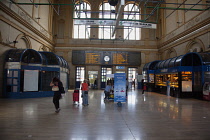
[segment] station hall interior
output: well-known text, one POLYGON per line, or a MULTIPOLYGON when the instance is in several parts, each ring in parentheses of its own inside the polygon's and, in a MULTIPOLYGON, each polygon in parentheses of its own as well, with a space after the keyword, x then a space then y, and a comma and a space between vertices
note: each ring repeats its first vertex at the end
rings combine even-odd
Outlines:
POLYGON ((188 140, 206 140, 210 138, 208 127, 210 120, 209 108, 210 94, 210 0, 204 0, 40 0, 0 0, 0 119, 0 136, 6 140, 23 139, 45 140, 49 139, 76 140, 104 140, 154 140, 165 139, 188 140), (114 83, 115 75, 124 73, 128 83, 128 89, 126 95, 126 101, 120 106, 114 101, 114 92, 108 101, 104 101, 104 90, 109 82, 114 83), (62 82, 66 92, 60 101, 61 112, 55 114, 52 99, 54 93, 49 85, 53 77, 58 77, 62 82), (81 85, 86 78, 89 82, 89 106, 82 106, 82 97, 78 104, 74 104, 72 95, 75 90, 81 90, 81 85), (167 79, 170 79, 170 93, 167 95, 167 79), (145 83, 145 89, 141 82, 143 78, 145 83))

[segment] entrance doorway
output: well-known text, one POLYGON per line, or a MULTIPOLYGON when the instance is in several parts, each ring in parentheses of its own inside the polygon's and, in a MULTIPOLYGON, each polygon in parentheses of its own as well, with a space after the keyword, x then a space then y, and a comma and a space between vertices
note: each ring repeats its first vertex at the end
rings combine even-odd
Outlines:
POLYGON ((137 77, 138 75, 137 70, 139 69, 135 68, 128 68, 128 80, 129 84, 128 88, 131 89, 133 88, 134 90, 137 86, 136 87, 137 84, 137 77))
POLYGON ((88 76, 89 74, 88 78, 89 76, 90 88, 95 89, 99 88, 98 87, 98 71, 88 71, 88 76))
POLYGON ((85 67, 83 67, 77 66, 76 69, 76 78, 75 87, 76 89, 80 89, 80 86, 83 81, 84 81, 85 77, 85 67))
POLYGON ((102 66, 101 69, 101 89, 105 89, 106 83, 109 78, 108 76, 107 78, 107 74, 112 74, 112 67, 106 67, 102 66))

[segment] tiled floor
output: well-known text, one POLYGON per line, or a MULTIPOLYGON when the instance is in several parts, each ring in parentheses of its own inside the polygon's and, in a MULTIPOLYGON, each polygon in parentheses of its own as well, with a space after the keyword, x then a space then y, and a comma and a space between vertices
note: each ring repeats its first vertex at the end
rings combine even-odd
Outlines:
POLYGON ((103 102, 104 95, 102 90, 93 90, 89 92, 89 106, 73 105, 72 98, 72 90, 70 90, 63 99, 60 100, 61 109, 60 113, 56 113, 52 101, 52 97, 27 99, 0 99, 0 140, 210 140, 210 102, 193 99, 179 99, 151 92, 146 92, 144 96, 141 94, 141 90, 130 90, 128 94, 128 100, 120 108, 113 101, 103 102))

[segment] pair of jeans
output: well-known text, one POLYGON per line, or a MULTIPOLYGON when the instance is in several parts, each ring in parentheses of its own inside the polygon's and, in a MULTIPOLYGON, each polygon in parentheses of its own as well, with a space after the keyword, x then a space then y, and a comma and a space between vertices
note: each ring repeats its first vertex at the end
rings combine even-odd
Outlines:
POLYGON ((104 91, 105 95, 105 99, 109 99, 110 92, 104 91))
POLYGON ((56 91, 54 92, 53 101, 55 108, 56 109, 60 108, 59 105, 59 101, 61 97, 61 95, 60 91, 56 91))
MULTIPOLYGON (((83 105, 88 105, 88 94, 85 94, 85 91, 82 91, 83 99, 83 105)), ((86 92, 87 92, 87 91, 86 90, 86 92)))

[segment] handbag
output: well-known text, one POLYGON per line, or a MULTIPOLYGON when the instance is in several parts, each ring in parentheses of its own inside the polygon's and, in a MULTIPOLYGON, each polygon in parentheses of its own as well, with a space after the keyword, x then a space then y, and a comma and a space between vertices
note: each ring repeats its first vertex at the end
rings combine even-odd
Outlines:
POLYGON ((146 88, 146 85, 144 85, 143 90, 146 90, 147 86, 146 88))
POLYGON ((59 90, 58 86, 53 86, 52 89, 52 91, 59 91, 59 90))
POLYGON ((64 87, 61 87, 61 91, 60 92, 64 94, 65 92, 64 87))

